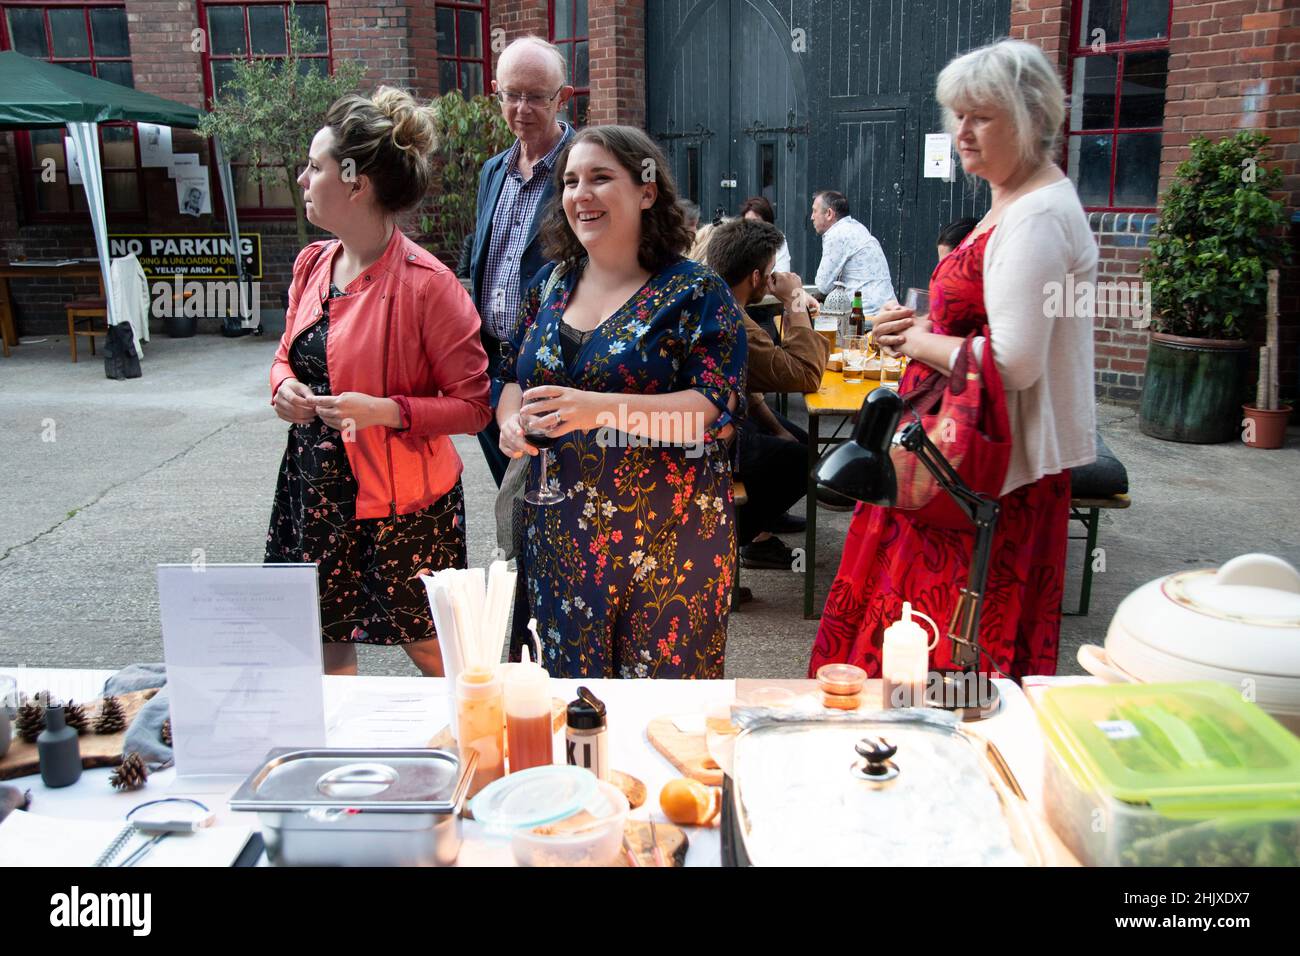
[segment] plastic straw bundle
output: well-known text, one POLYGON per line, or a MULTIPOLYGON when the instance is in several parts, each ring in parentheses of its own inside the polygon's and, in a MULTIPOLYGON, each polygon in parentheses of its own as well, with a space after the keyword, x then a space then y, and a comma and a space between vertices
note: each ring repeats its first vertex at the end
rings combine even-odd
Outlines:
POLYGON ((462 671, 471 668, 496 669, 503 656, 508 615, 513 604, 517 572, 510 571, 504 561, 495 561, 485 573, 483 569, 448 569, 422 577, 441 647, 447 678, 453 682, 462 671))

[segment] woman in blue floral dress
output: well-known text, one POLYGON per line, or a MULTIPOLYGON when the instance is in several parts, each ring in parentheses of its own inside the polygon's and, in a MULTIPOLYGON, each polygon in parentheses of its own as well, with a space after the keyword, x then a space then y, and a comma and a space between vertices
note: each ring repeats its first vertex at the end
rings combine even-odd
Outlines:
MULTIPOLYGON (((513 458, 539 451, 524 439, 525 424, 554 438, 546 482, 564 496, 558 505, 527 505, 523 559, 548 669, 555 676, 721 678, 737 548, 728 442, 743 394, 746 353, 742 314, 725 283, 711 269, 680 257, 689 240, 665 158, 643 132, 630 127, 602 126, 580 131, 557 163, 558 200, 549 207, 541 230, 548 254, 557 264, 542 270, 523 305, 519 330, 501 371, 508 382, 498 409, 502 449, 513 458)), ((530 487, 541 481, 540 463, 533 463, 530 487)))

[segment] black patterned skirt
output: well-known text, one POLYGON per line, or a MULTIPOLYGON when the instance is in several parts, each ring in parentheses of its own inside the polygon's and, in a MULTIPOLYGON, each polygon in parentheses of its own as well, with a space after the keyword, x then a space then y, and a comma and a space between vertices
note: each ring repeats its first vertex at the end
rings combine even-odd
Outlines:
MULTIPOLYGON (((356 485, 340 433, 317 418, 306 425, 291 425, 278 479, 265 552, 265 563, 317 563, 322 635, 325 643, 405 644, 437 638, 420 574, 467 565, 464 497, 460 482, 433 504, 415 513, 374 519, 355 518, 356 485)), ((318 394, 330 394, 325 357, 328 315, 295 339, 289 356, 296 377, 318 394)))

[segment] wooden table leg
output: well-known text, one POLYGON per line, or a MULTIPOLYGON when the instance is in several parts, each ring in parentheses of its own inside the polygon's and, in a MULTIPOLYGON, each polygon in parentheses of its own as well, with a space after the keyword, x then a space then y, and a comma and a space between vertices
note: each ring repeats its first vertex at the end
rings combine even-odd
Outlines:
POLYGON ((818 507, 816 488, 815 470, 819 457, 819 415, 810 412, 808 419, 808 468, 806 506, 805 550, 804 559, 804 616, 806 620, 819 618, 820 614, 814 614, 813 608, 814 602, 816 546, 816 526, 818 507))
POLYGON ((19 344, 10 301, 8 281, 7 277, 0 276, 0 341, 3 345, 3 357, 9 357, 11 347, 19 344))

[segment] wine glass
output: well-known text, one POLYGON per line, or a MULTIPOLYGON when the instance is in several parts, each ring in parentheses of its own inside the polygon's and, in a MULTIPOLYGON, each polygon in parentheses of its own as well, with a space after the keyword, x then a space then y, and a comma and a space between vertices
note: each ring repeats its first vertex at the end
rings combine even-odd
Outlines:
POLYGON ((526 442, 540 449, 540 479, 538 487, 525 493, 524 500, 533 505, 549 505, 558 503, 564 500, 564 495, 548 486, 549 449, 557 439, 547 433, 547 427, 554 427, 557 423, 554 413, 535 415, 528 411, 529 406, 525 405, 519 412, 520 420, 526 442))
POLYGON ((922 317, 928 314, 930 310, 930 298, 927 290, 915 288, 908 288, 905 299, 905 307, 913 310, 916 317, 922 317))

